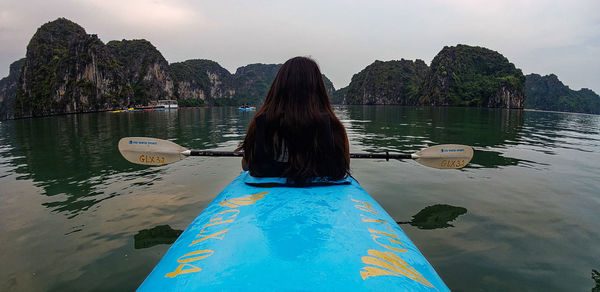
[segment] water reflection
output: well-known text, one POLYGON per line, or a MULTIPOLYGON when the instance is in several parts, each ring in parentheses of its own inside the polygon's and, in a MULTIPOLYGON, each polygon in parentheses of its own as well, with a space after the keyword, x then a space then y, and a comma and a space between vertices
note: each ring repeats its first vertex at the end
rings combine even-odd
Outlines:
MULTIPOLYGON (((172 140, 179 144, 198 149, 233 148, 242 138, 253 114, 239 113, 235 108, 219 107, 215 108, 185 109, 176 111, 84 114, 11 121, 3 123, 0 156, 7 158, 2 168, 11 169, 4 176, 14 172, 19 180, 32 180, 35 186, 43 188, 43 194, 54 199, 42 204, 51 210, 73 217, 103 201, 128 192, 129 186, 148 187, 160 181, 167 168, 147 168, 129 163, 120 156, 116 147, 118 140, 125 136, 146 136, 172 140), (119 188, 110 188, 116 184, 119 188)), ((562 114, 501 109, 429 107, 366 106, 337 107, 336 112, 346 125, 352 146, 362 151, 379 152, 412 152, 433 144, 456 143, 474 146, 476 152, 469 168, 491 168, 513 166, 536 168, 544 164, 508 154, 506 150, 519 146, 533 147, 536 152, 553 155, 559 149, 590 151, 586 145, 595 145, 600 141, 590 141, 590 134, 596 134, 600 131, 596 116, 562 114)))
POLYGON ((505 157, 502 152, 497 151, 475 150, 473 159, 467 167, 474 168, 495 168, 503 166, 515 166, 519 165, 523 166, 534 167, 539 164, 540 165, 545 165, 545 164, 527 160, 508 157, 505 157))
POLYGON ((427 107, 398 107, 372 106, 370 107, 347 107, 342 110, 346 112, 349 119, 345 121, 352 140, 358 142, 365 151, 376 152, 386 151, 403 152, 413 152, 425 147, 437 144, 464 144, 473 146, 476 150, 472 164, 487 167, 507 166, 519 164, 520 160, 515 158, 506 158, 500 153, 486 150, 487 147, 503 147, 509 144, 514 144, 519 140, 524 122, 524 115, 522 110, 515 110, 471 108, 427 107))
POLYGON ((435 144, 463 144, 472 146, 477 150, 469 167, 477 167, 492 168, 509 166, 538 167, 543 164, 507 155, 505 150, 519 145, 533 147, 542 154, 556 155, 556 149, 565 149, 589 152, 585 146, 595 145, 599 141, 589 141, 590 134, 598 134, 599 126, 597 116, 502 109, 441 107, 405 107, 383 106, 348 106, 337 108, 348 130, 350 139, 363 151, 374 152, 413 152, 435 144))
POLYGON ((524 119, 523 111, 517 110, 493 110, 481 108, 420 107, 400 107, 372 106, 370 107, 347 107, 350 128, 360 143, 366 146, 366 150, 392 150, 396 151, 415 150, 426 145, 426 143, 445 144, 455 143, 481 147, 502 145, 512 141, 516 141, 523 125, 524 119), (357 123, 354 121, 370 121, 357 123))
POLYGON ((458 207, 445 204, 437 204, 435 205, 429 206, 423 209, 416 214, 411 221, 401 222, 397 222, 397 224, 409 224, 416 227, 420 229, 436 229, 440 228, 455 227, 449 223, 455 220, 459 216, 467 213, 467 209, 462 207, 458 207))
MULTIPOLYGON (((352 151, 383 151, 411 152, 437 143, 463 143, 475 146, 475 158, 468 170, 444 172, 408 163, 387 163, 380 161, 352 162, 361 183, 382 206, 397 218, 409 220, 414 208, 445 202, 467 207, 469 216, 460 217, 460 209, 437 215, 437 219, 413 219, 416 228, 453 227, 424 233, 410 227, 407 232, 452 290, 468 291, 483 287, 490 291, 533 290, 553 291, 591 290, 590 269, 600 262, 596 246, 600 238, 598 233, 600 116, 492 109, 432 108, 354 106, 335 109, 348 128, 352 151)), ((0 291, 22 290, 27 291, 134 290, 158 262, 167 245, 134 250, 134 235, 141 229, 167 224, 182 230, 239 171, 239 161, 231 159, 195 158, 158 168, 149 168, 128 163, 119 155, 116 144, 122 136, 151 136, 170 140, 191 148, 233 148, 243 136, 252 115, 228 108, 213 108, 150 113, 88 114, 4 122, 0 123, 0 231, 8 240, 0 241, 0 270, 7 271, 0 281, 0 291)), ((281 239, 290 244, 308 244, 291 235, 281 239)), ((311 232, 329 233, 327 226, 316 226, 311 232)), ((596 268, 592 277, 596 282, 600 277, 596 268)))
MULTIPOLYGON (((172 140, 179 144, 198 149, 233 148, 243 138, 247 126, 253 115, 239 112, 235 108, 220 107, 216 108, 184 109, 176 111, 84 114, 3 122, 0 155, 6 159, 2 167, 9 170, 4 176, 16 173, 19 180, 32 180, 34 185, 43 188, 43 194, 54 199, 42 204, 55 212, 63 213, 71 218, 103 201, 128 192, 129 186, 149 187, 161 180, 167 168, 147 168, 129 163, 120 156, 116 147, 118 140, 125 136, 146 136, 172 140)), ((513 166, 536 168, 545 164, 510 154, 507 150, 517 147, 529 147, 539 153, 553 155, 560 149, 590 152, 589 148, 599 142, 589 136, 600 132, 597 116, 563 114, 515 110, 474 108, 371 106, 349 106, 337 108, 336 112, 346 125, 352 146, 362 151, 379 152, 412 152, 433 144, 456 143, 474 146, 476 152, 469 168, 491 168, 513 166)))
POLYGON ((595 284, 594 288, 592 288, 592 292, 600 292, 600 272, 594 269, 592 269, 592 279, 594 280, 595 284))
POLYGON ((552 155, 556 154, 556 148, 574 150, 585 152, 592 152, 585 147, 597 145, 599 140, 592 137, 600 133, 600 126, 596 115, 583 115, 564 113, 543 112, 535 111, 527 111, 527 122, 524 128, 525 133, 519 142, 540 147, 543 153, 552 155))
POLYGON ((177 230, 173 229, 168 225, 160 225, 153 228, 140 230, 137 234, 134 235, 134 249, 142 249, 151 247, 160 244, 172 244, 179 236, 184 230, 177 230))
POLYGON ((2 123, 2 135, 0 156, 4 158, 2 168, 10 171, 3 175, 18 174, 16 180, 32 180, 34 185, 43 189, 43 194, 54 199, 42 204, 55 212, 62 213, 72 218, 108 199, 130 192, 130 186, 149 187, 160 181, 167 168, 149 168, 129 163, 121 157, 116 146, 120 137, 131 136, 146 136, 173 140, 189 147, 204 149, 235 146, 244 134, 252 115, 241 115, 233 108, 205 108, 189 110, 150 112, 81 114, 10 121, 2 123))

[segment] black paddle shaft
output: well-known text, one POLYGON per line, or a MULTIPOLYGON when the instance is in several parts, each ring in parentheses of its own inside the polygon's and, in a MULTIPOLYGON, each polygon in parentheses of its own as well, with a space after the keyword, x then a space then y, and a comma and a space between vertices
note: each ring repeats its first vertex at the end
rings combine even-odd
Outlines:
POLYGON ((351 158, 372 159, 386 159, 387 162, 390 159, 412 159, 412 158, 411 154, 395 154, 393 153, 391 154, 387 152, 385 153, 351 153, 350 156, 351 158))
MULTIPOLYGON (((387 159, 385 160, 394 159, 412 159, 411 154, 391 154, 387 152, 385 153, 351 153, 350 156, 352 158, 367 159, 387 159)), ((221 151, 214 151, 194 150, 190 150, 190 156, 204 156, 227 157, 238 157, 243 156, 243 152, 221 151)))
POLYGON ((227 157, 239 157, 243 156, 243 152, 222 151, 213 151, 195 150, 191 150, 190 152, 190 156, 206 156, 227 157))

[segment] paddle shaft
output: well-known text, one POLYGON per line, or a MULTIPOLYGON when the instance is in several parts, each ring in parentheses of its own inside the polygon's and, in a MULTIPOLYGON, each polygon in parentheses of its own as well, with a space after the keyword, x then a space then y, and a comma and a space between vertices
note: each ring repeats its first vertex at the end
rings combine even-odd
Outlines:
MULTIPOLYGON (((385 160, 394 159, 410 159, 419 158, 409 154, 391 154, 387 152, 385 153, 351 153, 350 156, 352 158, 367 159, 387 159, 385 160)), ((193 150, 189 150, 189 155, 186 151, 183 155, 194 156, 204 156, 227 157, 239 157, 243 156, 243 152, 221 151, 215 151, 193 150)))

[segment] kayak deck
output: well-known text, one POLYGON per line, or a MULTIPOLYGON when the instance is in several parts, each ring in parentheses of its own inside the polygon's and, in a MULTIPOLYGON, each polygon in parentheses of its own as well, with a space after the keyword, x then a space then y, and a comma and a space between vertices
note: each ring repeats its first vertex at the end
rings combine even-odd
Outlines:
POLYGON ((262 183, 284 183, 280 178, 257 179, 244 172, 227 186, 190 225, 172 246, 140 287, 140 291, 251 290, 304 291, 308 290, 361 291, 396 291, 400 290, 423 291, 449 291, 433 268, 390 216, 362 188, 352 177, 328 186, 297 187, 281 186, 269 187, 255 186, 262 183))

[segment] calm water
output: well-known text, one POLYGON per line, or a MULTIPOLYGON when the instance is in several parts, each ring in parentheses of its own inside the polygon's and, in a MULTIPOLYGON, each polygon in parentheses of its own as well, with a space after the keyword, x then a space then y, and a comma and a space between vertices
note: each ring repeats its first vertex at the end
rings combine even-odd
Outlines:
MULTIPOLYGON (((445 171, 427 168, 412 161, 354 160, 351 165, 354 175, 368 192, 398 221, 407 222, 425 207, 444 204, 456 207, 455 220, 439 226, 403 223, 402 227, 429 260, 451 289, 458 291, 590 291, 593 286, 592 269, 600 270, 600 116, 511 110, 460 108, 431 108, 358 106, 337 108, 336 112, 348 130, 352 151, 393 152, 413 152, 429 145, 448 143, 469 144, 476 149, 475 158, 467 169, 445 171)), ((133 290, 140 284, 168 248, 164 234, 148 239, 134 236, 140 231, 166 224, 176 230, 183 230, 202 210, 240 171, 240 160, 235 158, 189 158, 178 163, 157 168, 151 168, 130 164, 121 157, 116 147, 118 140, 125 136, 146 136, 168 139, 190 148, 232 150, 243 136, 252 114, 238 112, 233 108, 207 108, 168 112, 108 113, 74 115, 2 122, 0 128, 0 291, 133 290)))

